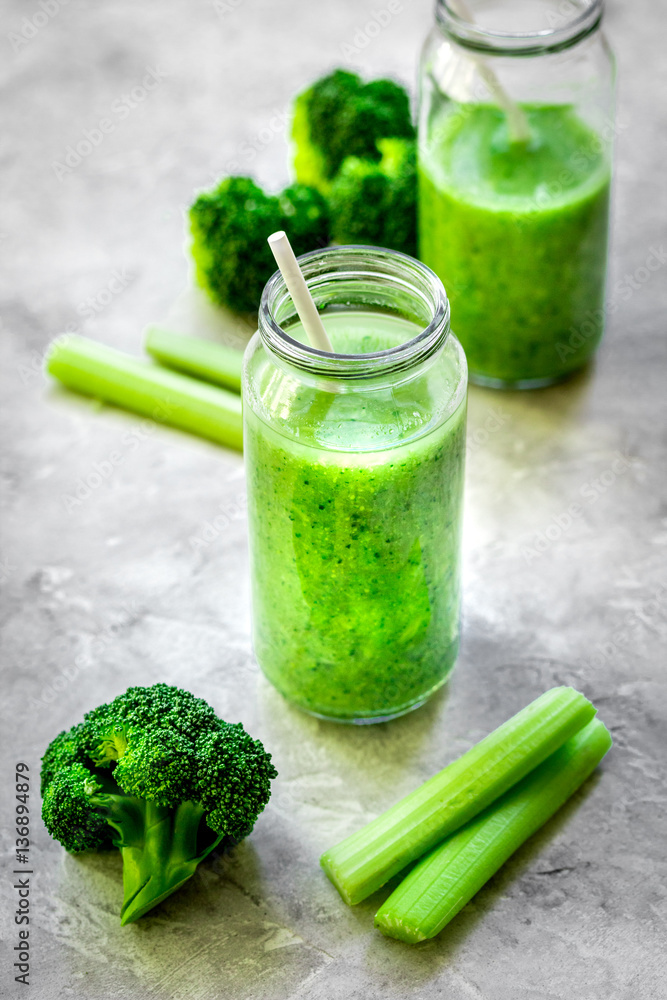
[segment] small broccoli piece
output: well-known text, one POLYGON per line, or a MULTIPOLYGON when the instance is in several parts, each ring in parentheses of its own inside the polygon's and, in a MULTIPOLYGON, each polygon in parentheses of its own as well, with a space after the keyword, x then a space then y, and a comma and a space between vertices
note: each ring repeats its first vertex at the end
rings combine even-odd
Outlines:
POLYGON ((240 723, 230 724, 219 719, 208 703, 179 688, 160 683, 149 688, 132 687, 111 702, 86 713, 83 722, 55 737, 44 755, 42 771, 43 819, 50 834, 72 853, 115 846, 122 852, 124 900, 120 916, 122 925, 138 919, 193 876, 198 864, 218 846, 229 847, 249 834, 270 796, 270 783, 277 773, 261 743, 248 735, 240 723))
POLYGON ((295 184, 287 188, 278 196, 267 195, 249 177, 232 177, 224 179, 213 191, 200 194, 189 211, 192 240, 191 251, 195 264, 197 282, 204 288, 215 303, 239 312, 256 311, 259 306, 263 287, 277 268, 267 241, 269 235, 282 229, 286 231, 297 255, 322 246, 328 242, 328 210, 326 202, 317 190, 301 184, 295 184))
POLYGON ((111 846, 111 831, 104 819, 90 809, 90 793, 98 788, 91 771, 82 764, 76 763, 59 769, 49 782, 43 795, 43 815, 49 817, 48 832, 69 851, 75 853, 87 850, 95 850, 111 846))
POLYGON ((251 831, 255 815, 261 811, 270 794, 269 779, 273 776, 264 763, 266 755, 261 742, 249 736, 240 723, 201 735, 197 744, 198 779, 199 797, 202 805, 207 811, 206 822, 214 831, 222 832, 234 841, 244 839, 251 831))
POLYGON ((86 740, 87 734, 86 727, 81 723, 74 726, 69 730, 61 732, 51 743, 47 749, 42 759, 41 780, 41 795, 44 796, 47 787, 57 773, 67 766, 78 763, 83 764, 88 762, 92 748, 91 744, 86 740))
POLYGON ((316 187, 326 194, 332 181, 346 158, 352 156, 378 162, 381 155, 377 147, 378 140, 386 138, 414 139, 415 130, 411 120, 408 94, 401 86, 390 80, 378 80, 365 84, 357 75, 341 70, 337 70, 330 75, 319 80, 295 99, 292 135, 295 150, 294 164, 297 180, 316 187))
POLYGON ((296 255, 327 246, 329 242, 329 233, 330 223, 328 203, 321 193, 312 186, 296 183, 286 188, 278 197, 281 216, 281 229, 286 231, 296 255))
POLYGON ((276 267, 267 240, 268 236, 282 227, 278 200, 265 194, 249 177, 228 177, 212 191, 200 194, 190 209, 189 216, 193 240, 191 250, 195 264, 197 281, 208 293, 214 302, 240 312, 257 310, 264 285, 276 267))
POLYGON ((196 764, 190 740, 168 728, 162 726, 133 737, 125 752, 119 759, 114 771, 114 779, 126 794, 145 799, 151 799, 161 805, 173 807, 196 796, 195 780, 196 764))
POLYGON ((338 129, 338 119, 342 109, 350 107, 363 83, 357 75, 341 70, 337 70, 332 74, 317 81, 295 98, 292 128, 292 138, 294 145, 294 168, 298 181, 316 187, 326 194, 329 179, 336 173, 333 155, 329 152, 329 139, 338 129))
POLYGON ((377 144, 381 159, 377 163, 351 156, 345 160, 331 187, 329 198, 332 221, 332 238, 339 243, 359 243, 391 248, 416 257, 416 153, 414 140, 382 139, 377 144))

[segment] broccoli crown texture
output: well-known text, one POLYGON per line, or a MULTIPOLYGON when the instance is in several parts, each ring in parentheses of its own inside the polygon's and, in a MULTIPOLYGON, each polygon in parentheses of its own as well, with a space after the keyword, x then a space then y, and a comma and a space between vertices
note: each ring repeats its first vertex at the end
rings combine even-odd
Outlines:
POLYGON ((281 228, 286 231, 294 250, 297 255, 327 246, 329 242, 329 231, 330 223, 328 203, 322 194, 312 186, 296 183, 284 189, 278 198, 281 215, 281 228))
POLYGON ((381 155, 376 145, 378 140, 386 138, 414 139, 415 130, 411 119, 409 97, 401 86, 390 80, 380 79, 365 84, 356 74, 341 70, 337 70, 318 81, 296 98, 294 111, 293 138, 296 146, 295 167, 297 178, 303 182, 316 185, 325 191, 346 158, 352 156, 377 162, 381 155))
POLYGON ((270 781, 277 773, 261 742, 249 736, 242 725, 223 722, 207 702, 177 687, 158 684, 151 687, 132 687, 112 701, 85 714, 83 722, 56 736, 44 753, 42 771, 43 820, 50 834, 72 853, 115 845, 123 852, 125 900, 121 914, 123 924, 135 920, 190 877, 199 862, 219 844, 230 845, 248 835, 270 796, 270 781))
POLYGON ((190 221, 193 240, 191 250, 196 268, 197 279, 215 302, 240 312, 253 310, 258 306, 264 284, 276 268, 266 237, 281 228, 278 200, 267 195, 248 177, 229 177, 222 181, 214 190, 200 194, 190 209, 190 221))
POLYGON ((90 807, 90 792, 94 787, 90 770, 81 763, 65 764, 57 770, 43 792, 43 815, 50 834, 71 852, 78 852, 90 849, 99 849, 111 846, 112 832, 105 819, 100 816, 90 807))
POLYGON ((380 162, 354 157, 346 158, 330 189, 329 197, 332 223, 332 238, 339 243, 360 243, 391 248, 416 257, 416 153, 414 140, 394 139, 382 139, 377 143, 380 162))
POLYGON ((228 177, 212 191, 201 193, 190 208, 189 215, 192 238, 191 251, 195 266, 197 281, 217 304, 242 312, 257 311, 263 288, 277 267, 266 239, 274 232, 285 229, 297 255, 327 244, 328 235, 328 206, 318 191, 301 184, 292 185, 278 196, 268 195, 248 177, 228 177))

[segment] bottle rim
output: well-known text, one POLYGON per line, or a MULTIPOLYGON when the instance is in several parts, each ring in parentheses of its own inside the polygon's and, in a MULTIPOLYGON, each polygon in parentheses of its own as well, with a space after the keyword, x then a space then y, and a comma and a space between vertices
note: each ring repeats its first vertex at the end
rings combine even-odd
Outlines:
MULTIPOLYGON (((335 379, 351 379, 372 378, 414 367, 435 354, 444 344, 450 332, 450 306, 445 290, 438 276, 423 263, 403 253, 385 248, 362 245, 341 245, 309 252, 297 258, 309 289, 318 307, 334 299, 336 290, 344 292, 348 309, 369 309, 371 304, 364 301, 363 288, 376 283, 380 297, 400 296, 404 301, 411 301, 414 308, 412 319, 420 314, 431 317, 415 337, 395 347, 383 351, 354 355, 324 352, 293 338, 281 324, 297 316, 280 270, 274 273, 264 288, 259 309, 259 333, 265 347, 279 359, 308 373, 335 379), (353 290, 355 280, 359 286, 358 303, 353 290)), ((377 308, 378 314, 405 315, 399 309, 377 308)))
POLYGON ((523 32, 502 31, 486 29, 472 20, 465 6, 457 11, 455 0, 436 0, 436 20, 446 34, 459 44, 476 51, 498 55, 521 56, 558 52, 575 44, 596 30, 602 20, 604 0, 578 0, 579 7, 569 4, 573 9, 571 16, 569 11, 560 13, 564 23, 551 25, 543 30, 523 32))

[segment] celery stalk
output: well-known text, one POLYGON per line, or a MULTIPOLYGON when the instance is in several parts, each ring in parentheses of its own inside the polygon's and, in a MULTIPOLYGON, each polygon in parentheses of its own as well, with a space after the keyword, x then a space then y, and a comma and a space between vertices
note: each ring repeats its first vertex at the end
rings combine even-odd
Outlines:
POLYGON ((512 854, 556 812, 592 772, 612 744, 611 736, 601 722, 593 720, 500 799, 421 860, 376 913, 375 925, 383 934, 411 943, 416 943, 433 937, 441 931, 512 854))
POLYGON ((538 765, 593 718, 596 710, 584 696, 570 687, 556 687, 545 693, 452 763, 366 826, 323 854, 319 861, 347 904, 356 904, 382 886, 385 882, 472 818, 538 765))
POLYGON ((241 397, 223 389, 207 385, 184 375, 147 363, 83 337, 72 335, 55 340, 46 358, 46 370, 71 389, 146 416, 156 421, 189 431, 219 443, 242 449, 241 397))
POLYGON ((146 329, 145 350, 160 364, 211 383, 240 392, 243 355, 242 351, 209 341, 172 332, 157 325, 151 325, 146 329))

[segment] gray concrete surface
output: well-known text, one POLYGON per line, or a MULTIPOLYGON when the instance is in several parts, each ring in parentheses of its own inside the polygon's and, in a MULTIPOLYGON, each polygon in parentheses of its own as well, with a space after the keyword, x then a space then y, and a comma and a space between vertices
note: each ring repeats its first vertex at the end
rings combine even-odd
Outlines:
MULTIPOLYGON (((391 72, 411 82, 421 39, 431 20, 431 0, 405 3, 374 40, 358 34, 382 0, 320 4, 262 0, 49 2, 46 22, 40 4, 5 0, 0 35, 2 210, 0 229, 4 434, 2 826, 1 922, 4 940, 0 987, 2 997, 187 1000, 362 1000, 654 1000, 667 994, 665 959, 665 653, 667 598, 664 444, 667 270, 642 271, 651 247, 665 247, 664 161, 666 66, 660 41, 665 5, 611 1, 607 26, 621 70, 609 329, 595 369, 560 387, 525 395, 471 390, 466 512, 464 642, 458 669, 447 690, 421 711, 391 724, 357 729, 323 724, 288 708, 260 677, 251 657, 242 462, 238 455, 52 389, 40 375, 40 358, 50 338, 69 327, 135 352, 145 323, 169 314, 187 283, 181 214, 193 191, 226 170, 251 171, 276 188, 286 180, 284 114, 293 91, 342 60, 342 45, 365 73, 391 72), (69 857, 41 826, 36 785, 40 754, 57 731, 130 684, 160 680, 189 686, 231 720, 240 719, 272 749, 281 777, 253 836, 136 926, 119 928, 119 857, 69 857), (414 949, 385 939, 371 929, 375 901, 347 909, 317 867, 318 853, 436 770, 544 689, 560 682, 575 684, 594 700, 617 742, 598 776, 492 880, 439 939, 414 949), (14 983, 13 763, 25 760, 32 776, 31 988, 14 983), (52 164, 104 117, 114 127, 80 164, 58 179, 52 164), (67 498, 114 453, 121 455, 110 473, 74 505, 67 498), (131 107, 123 100, 151 69, 153 89, 131 107), (226 527, 205 530, 225 504, 239 505, 226 527), (574 501, 583 509, 570 525, 563 515, 574 501)), ((248 332, 229 321, 226 335, 240 343, 248 332)))

